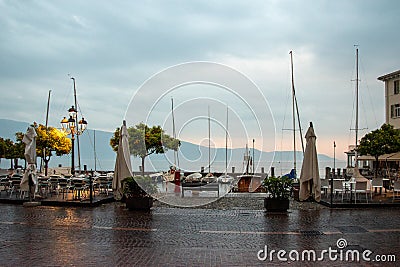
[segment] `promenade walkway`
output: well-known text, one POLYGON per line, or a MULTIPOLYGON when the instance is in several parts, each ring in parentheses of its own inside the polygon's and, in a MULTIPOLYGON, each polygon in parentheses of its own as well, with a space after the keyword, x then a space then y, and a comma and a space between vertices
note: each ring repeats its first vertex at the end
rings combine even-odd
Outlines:
POLYGON ((396 266, 395 262, 376 262, 377 256, 394 261, 393 257, 400 261, 400 216, 398 208, 363 209, 330 209, 315 203, 306 203, 292 202, 288 213, 266 213, 262 206, 263 197, 230 196, 199 208, 173 208, 158 201, 149 213, 129 211, 119 202, 104 204, 96 208, 82 207, 24 207, 20 205, 1 204, 0 223, 0 266, 267 266, 317 266, 396 266), (336 260, 330 260, 329 255, 324 254, 323 263, 306 260, 297 261, 288 259, 290 251, 314 251, 319 258, 323 250, 337 250, 336 260), (368 250, 373 251, 369 256, 370 261, 349 262, 344 259, 340 260, 340 254, 345 255, 346 251, 363 253, 368 250), (287 261, 279 261, 276 253, 280 250, 285 250, 287 261), (275 249, 272 260, 268 258, 263 261, 266 245, 269 253, 275 249))

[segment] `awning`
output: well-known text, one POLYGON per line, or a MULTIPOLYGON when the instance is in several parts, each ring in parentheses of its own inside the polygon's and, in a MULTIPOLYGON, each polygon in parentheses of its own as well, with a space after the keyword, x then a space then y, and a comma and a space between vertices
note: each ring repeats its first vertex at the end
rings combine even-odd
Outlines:
MULTIPOLYGON (((400 152, 396 152, 396 153, 385 154, 378 157, 378 161, 400 161, 400 152)), ((370 155, 363 155, 358 157, 358 160, 370 160, 375 161, 375 157, 370 155)))

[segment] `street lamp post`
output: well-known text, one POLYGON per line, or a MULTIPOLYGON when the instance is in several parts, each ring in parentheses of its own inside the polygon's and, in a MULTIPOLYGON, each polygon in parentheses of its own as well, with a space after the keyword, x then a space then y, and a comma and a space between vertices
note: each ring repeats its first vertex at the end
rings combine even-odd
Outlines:
POLYGON ((335 160, 336 162, 335 157, 336 144, 334 140, 334 155, 333 168, 335 171, 335 167, 337 167, 335 165, 335 160))
POLYGON ((61 120, 62 130, 68 134, 71 134, 72 147, 71 164, 71 175, 75 175, 75 167, 74 162, 75 151, 74 147, 75 135, 79 135, 83 133, 85 130, 87 126, 87 122, 82 118, 77 124, 77 112, 74 106, 70 106, 72 107, 68 110, 69 114, 69 120, 65 117, 61 120))

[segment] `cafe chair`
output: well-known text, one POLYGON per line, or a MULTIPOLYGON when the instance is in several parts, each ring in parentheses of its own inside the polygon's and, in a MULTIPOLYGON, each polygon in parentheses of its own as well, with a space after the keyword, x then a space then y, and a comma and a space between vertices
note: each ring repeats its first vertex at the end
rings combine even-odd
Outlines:
POLYGON ((380 195, 382 193, 383 183, 383 178, 374 178, 371 180, 372 188, 375 191, 373 192, 377 191, 378 188, 379 190, 380 195))
POLYGON ((68 194, 68 193, 71 189, 72 192, 72 187, 69 182, 68 179, 64 178, 59 178, 58 181, 58 195, 59 195, 61 191, 62 197, 63 199, 67 198, 68 194))
POLYGON ((398 197, 398 193, 400 192, 400 180, 396 181, 394 181, 393 188, 393 202, 395 199, 395 197, 398 197))
POLYGON ((337 195, 337 194, 341 193, 342 197, 342 203, 344 198, 344 194, 348 193, 346 191, 346 186, 345 188, 344 184, 342 180, 333 180, 333 193, 337 195))
POLYGON ((357 195, 361 193, 364 193, 366 198, 367 204, 368 202, 368 195, 370 192, 370 190, 368 190, 368 181, 357 181, 355 184, 355 186, 353 192, 355 195, 355 204, 357 200, 357 195))
POLYGON ((323 179, 319 180, 321 181, 321 189, 325 194, 326 196, 330 187, 329 186, 329 179, 323 179))
POLYGON ((97 181, 98 186, 99 190, 99 194, 103 193, 107 195, 108 197, 109 191, 111 188, 111 184, 107 176, 99 176, 96 181, 97 181))

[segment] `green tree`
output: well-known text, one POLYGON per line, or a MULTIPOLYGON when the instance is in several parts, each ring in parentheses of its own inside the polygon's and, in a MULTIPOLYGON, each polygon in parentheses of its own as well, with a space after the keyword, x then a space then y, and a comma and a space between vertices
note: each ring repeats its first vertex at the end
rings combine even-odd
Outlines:
POLYGON ((361 155, 369 155, 374 156, 375 160, 375 178, 377 174, 379 156, 390 153, 400 152, 400 130, 394 129, 392 125, 387 124, 383 124, 380 129, 378 129, 366 134, 361 140, 357 148, 357 152, 361 155))
POLYGON ((36 143, 36 151, 38 156, 41 157, 44 163, 45 175, 47 175, 48 168, 48 164, 54 152, 58 156, 62 156, 62 155, 70 153, 72 146, 71 139, 68 138, 66 133, 57 129, 53 127, 47 127, 41 124, 37 125, 36 122, 33 126, 35 129, 37 134, 36 143))
POLYGON ((15 153, 15 149, 14 142, 10 139, 4 139, 4 158, 9 159, 10 159, 11 166, 9 167, 12 169, 14 169, 13 161, 15 153))
MULTIPOLYGON (((128 127, 129 141, 130 153, 136 157, 140 157, 141 159, 142 172, 144 172, 145 158, 152 154, 160 154, 165 153, 169 149, 177 151, 180 145, 180 141, 177 139, 175 139, 165 133, 161 126, 154 126, 150 128, 145 123, 141 123, 133 127, 128 127)), ((119 138, 120 134, 120 128, 117 128, 113 136, 110 140, 110 144, 114 151, 118 151, 119 138)))
POLYGON ((18 132, 14 135, 16 136, 16 141, 14 144, 13 154, 14 162, 14 166, 18 166, 18 159, 25 159, 24 153, 25 151, 25 145, 22 141, 24 135, 22 132, 18 132))
POLYGON ((18 164, 18 160, 20 159, 24 159, 25 146, 23 142, 22 141, 23 137, 23 133, 19 132, 18 132, 16 133, 15 134, 16 140, 15 142, 10 139, 6 139, 0 138, 0 159, 3 158, 10 159, 11 165, 11 169, 17 168, 18 164))
POLYGON ((5 154, 6 148, 5 141, 1 136, 0 138, 0 162, 1 164, 1 159, 4 158, 5 158, 5 154))

